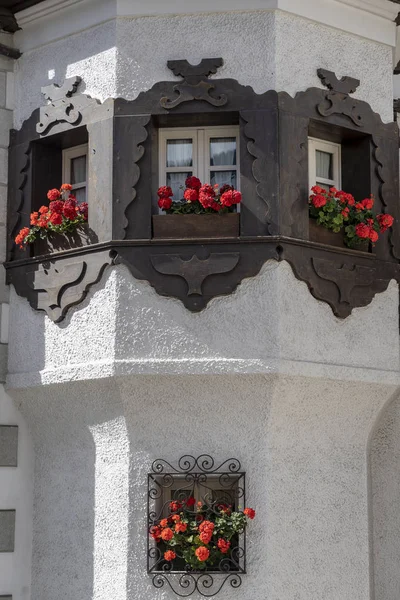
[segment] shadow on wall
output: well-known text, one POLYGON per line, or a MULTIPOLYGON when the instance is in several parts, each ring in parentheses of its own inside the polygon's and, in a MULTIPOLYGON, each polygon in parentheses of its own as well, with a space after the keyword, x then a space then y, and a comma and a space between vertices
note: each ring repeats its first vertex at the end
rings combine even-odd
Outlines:
POLYGON ((110 578, 107 566, 107 546, 112 536, 113 524, 107 521, 107 504, 113 496, 105 490, 108 486, 107 471, 112 470, 118 455, 112 445, 112 436, 107 433, 108 424, 114 422, 119 404, 115 389, 110 390, 105 380, 88 385, 72 383, 11 392, 28 422, 34 440, 35 458, 35 476, 33 532, 32 581, 32 598, 43 600, 70 600, 74 598, 88 600, 97 597, 95 585, 101 585, 101 575, 110 578), (106 435, 100 435, 103 427, 106 435), (109 529, 109 536, 103 533, 109 529))
POLYGON ((400 399, 398 396, 388 403, 384 408, 370 438, 368 452, 370 484, 370 528, 371 565, 372 599, 377 600, 398 600, 400 596, 400 573, 399 568, 400 546, 400 511, 399 507, 400 489, 400 399))

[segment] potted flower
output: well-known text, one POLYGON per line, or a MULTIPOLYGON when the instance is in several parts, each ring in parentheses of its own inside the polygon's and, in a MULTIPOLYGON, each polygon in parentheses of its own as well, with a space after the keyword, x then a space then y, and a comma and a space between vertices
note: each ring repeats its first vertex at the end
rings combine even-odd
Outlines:
POLYGON ((229 185, 220 186, 206 184, 202 185, 197 177, 191 176, 186 179, 183 199, 176 201, 172 200, 173 193, 171 187, 163 186, 158 189, 158 205, 167 215, 153 215, 153 237, 158 238, 214 238, 235 237, 239 236, 239 214, 234 210, 241 201, 241 193, 229 185))
POLYGON ((378 241, 379 235, 387 231, 393 224, 394 220, 390 214, 381 214, 375 215, 372 211, 374 204, 373 196, 357 202, 351 194, 338 190, 333 187, 328 191, 318 186, 314 186, 311 190, 309 205, 310 224, 309 231, 311 241, 337 246, 366 251, 378 241))
POLYGON ((14 240, 22 249, 33 244, 34 248, 34 254, 36 255, 83 245, 88 242, 87 237, 88 206, 86 202, 78 204, 75 196, 71 194, 72 186, 68 184, 63 184, 60 189, 49 190, 47 197, 50 202, 48 206, 44 206, 30 215, 30 227, 23 227, 14 240))
POLYGON ((239 536, 247 526, 248 519, 253 520, 256 512, 250 508, 246 508, 242 511, 234 511, 230 505, 217 501, 211 505, 202 501, 196 502, 195 497, 191 496, 185 500, 176 500, 169 503, 169 509, 166 517, 160 519, 152 524, 149 529, 150 537, 156 542, 159 557, 158 570, 168 571, 177 570, 204 571, 220 570, 222 564, 225 571, 238 570, 239 536))

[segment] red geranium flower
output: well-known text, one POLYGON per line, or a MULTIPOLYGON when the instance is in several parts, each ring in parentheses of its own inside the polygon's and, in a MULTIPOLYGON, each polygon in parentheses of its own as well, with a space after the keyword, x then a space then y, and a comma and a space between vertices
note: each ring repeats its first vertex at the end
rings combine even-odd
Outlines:
POLYGON ((252 520, 253 519, 255 518, 255 514, 256 514, 254 509, 250 508, 245 508, 243 512, 248 518, 252 520))
POLYGON ((320 208, 326 205, 327 201, 327 199, 325 196, 321 195, 315 195, 311 197, 311 201, 315 208, 320 208))
POLYGON ((193 176, 189 176, 186 180, 185 182, 185 186, 188 188, 192 188, 196 190, 199 190, 201 187, 201 183, 199 179, 197 177, 193 176))
POLYGON ((208 196, 215 197, 215 191, 213 187, 209 184, 205 184, 200 187, 200 197, 202 193, 208 196))
POLYGON ((189 507, 194 506, 196 502, 195 498, 192 496, 190 496, 186 501, 186 505, 189 507))
POLYGON ((55 213, 51 214, 49 221, 52 225, 61 225, 63 220, 62 215, 58 213, 55 213))
POLYGON ((61 185, 61 191, 71 191, 72 189, 72 185, 70 184, 65 183, 61 185))
POLYGON ((48 212, 48 210, 49 210, 47 206, 41 206, 38 211, 40 214, 44 214, 48 212))
POLYGON ((184 197, 187 202, 194 202, 198 200, 199 199, 199 195, 198 190, 191 188, 187 188, 184 193, 184 197))
POLYGON ((394 219, 391 215, 382 213, 377 215, 377 219, 380 229, 382 233, 384 232, 393 225, 394 219))
POLYGON ((64 202, 63 213, 64 217, 70 220, 75 220, 76 216, 76 200, 71 196, 70 195, 69 199, 64 202))
POLYGON ((211 541, 212 535, 212 531, 206 530, 208 531, 205 531, 201 532, 199 536, 202 543, 207 544, 211 541))
POLYGON ((88 204, 87 202, 83 202, 78 206, 79 212, 83 217, 86 221, 88 218, 88 204))
POLYGON ((374 243, 378 241, 379 236, 377 232, 374 229, 370 228, 370 231, 369 236, 370 240, 374 243))
POLYGON ((160 197, 158 201, 158 206, 163 210, 168 210, 171 208, 172 204, 172 199, 169 197, 160 197))
POLYGON ((171 528, 165 528, 161 533, 161 537, 164 541, 168 541, 171 540, 174 534, 171 528))
POLYGON ((210 551, 204 546, 200 546, 200 547, 196 549, 195 554, 199 561, 203 562, 207 560, 210 554, 210 551))
POLYGON ((157 193, 160 198, 168 198, 174 195, 173 194, 171 187, 167 186, 163 186, 159 188, 157 193))
POLYGON ((150 530, 150 536, 157 541, 161 538, 161 529, 157 526, 153 526, 150 530))
POLYGON ((23 248, 22 244, 23 244, 25 239, 30 232, 30 229, 27 227, 23 228, 22 228, 17 236, 16 235, 15 242, 22 248, 23 248))
POLYGON ((357 236, 364 239, 369 238, 370 234, 370 227, 363 223, 360 223, 355 226, 355 232, 357 236))
POLYGON ((38 220, 39 216, 39 213, 37 212, 32 212, 30 216, 30 224, 34 226, 37 225, 38 220))
POLYGON ((62 214, 64 205, 64 202, 60 200, 57 200, 50 202, 49 207, 50 212, 59 213, 57 214, 62 214))
POLYGON ((49 190, 47 194, 47 198, 51 201, 54 201, 59 199, 60 197, 60 192, 59 190, 54 188, 54 189, 49 190))
POLYGON ((164 553, 164 559, 167 561, 171 561, 175 559, 176 557, 175 551, 169 550, 164 553))
POLYGON ((179 511, 182 507, 182 503, 178 501, 174 501, 170 503, 169 507, 171 512, 175 512, 179 511))
POLYGON ((185 532, 187 528, 187 524, 182 522, 177 522, 175 526, 175 532, 179 533, 183 533, 185 532))
POLYGON ((222 539, 224 538, 219 538, 217 544, 218 547, 220 551, 224 554, 228 552, 231 544, 229 541, 222 539))

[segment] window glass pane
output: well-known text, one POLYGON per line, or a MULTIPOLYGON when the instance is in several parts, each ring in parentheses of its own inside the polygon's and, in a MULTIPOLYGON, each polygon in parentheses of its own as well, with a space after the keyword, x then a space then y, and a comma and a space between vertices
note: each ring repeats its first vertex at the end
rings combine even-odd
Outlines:
POLYGON ((236 188, 237 184, 237 175, 236 171, 211 171, 210 174, 211 182, 210 180, 211 185, 217 184, 221 187, 222 185, 227 184, 232 186, 236 188))
POLYGON ((332 186, 333 188, 333 185, 329 185, 325 183, 322 183, 317 181, 316 184, 320 187, 327 191, 329 191, 332 186))
POLYGON ((71 159, 71 181, 66 183, 76 184, 81 183, 86 181, 86 155, 71 159))
POLYGON ((326 179, 333 179, 334 176, 333 171, 333 154, 326 152, 321 151, 316 149, 316 173, 317 177, 322 177, 326 179))
POLYGON ((210 165, 215 166, 236 165, 236 137, 220 137, 216 138, 210 138, 210 165))
POLYGON ((77 200, 78 203, 85 202, 86 202, 86 188, 84 187, 80 188, 74 188, 71 193, 76 196, 77 200))
POLYGON ((166 181, 166 185, 171 187, 173 192, 173 200, 176 201, 183 199, 183 195, 185 186, 185 179, 193 173, 189 172, 180 172, 178 173, 167 173, 166 181))
POLYGON ((171 140, 167 140, 167 167, 184 167, 193 166, 193 143, 192 139, 173 139, 171 140))

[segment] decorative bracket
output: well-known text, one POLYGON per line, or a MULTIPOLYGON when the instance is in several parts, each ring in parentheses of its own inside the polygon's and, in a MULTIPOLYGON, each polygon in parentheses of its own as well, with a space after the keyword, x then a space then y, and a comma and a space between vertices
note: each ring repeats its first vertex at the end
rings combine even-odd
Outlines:
POLYGON ((317 110, 322 116, 327 117, 336 114, 343 114, 352 120, 354 124, 360 127, 364 127, 364 122, 362 114, 358 110, 358 105, 350 98, 349 94, 354 93, 360 85, 360 80, 346 76, 339 80, 334 72, 328 71, 324 69, 318 69, 317 73, 322 82, 330 91, 326 94, 325 99, 328 103, 328 106, 324 102, 317 105, 317 110))
POLYGON ((78 125, 82 119, 82 110, 88 106, 98 105, 98 102, 90 97, 82 94, 75 95, 78 87, 82 80, 78 75, 65 80, 61 87, 56 84, 52 84, 41 88, 41 90, 46 99, 51 102, 47 105, 40 108, 40 120, 36 127, 37 133, 44 135, 48 133, 49 129, 57 123, 68 123, 72 125, 78 125))
POLYGON ((92 255, 89 260, 80 260, 76 258, 68 258, 55 262, 49 261, 41 263, 38 270, 26 273, 33 276, 26 279, 33 281, 29 286, 37 297, 36 309, 45 311, 48 317, 56 323, 61 321, 65 316, 69 308, 83 300, 91 286, 99 281, 106 266, 112 262, 111 257, 105 257, 102 252, 96 255, 92 255))
POLYGON ((353 290, 356 286, 360 286, 369 288, 374 281, 376 274, 376 269, 353 264, 351 265, 343 263, 342 264, 332 261, 319 258, 313 258, 312 261, 316 274, 321 278, 335 283, 339 291, 339 301, 351 305, 352 295, 353 290))
POLYGON ((188 260, 178 254, 156 255, 151 256, 151 261, 156 271, 166 275, 176 275, 185 279, 188 286, 187 296, 196 295, 202 296, 202 285, 205 279, 211 275, 230 272, 235 268, 239 260, 239 253, 212 253, 207 259, 201 260, 195 254, 188 260))
POLYGON ((218 97, 213 97, 210 93, 216 86, 208 79, 209 75, 216 73, 219 67, 223 65, 223 58, 213 58, 211 59, 204 59, 197 65, 192 65, 186 60, 178 60, 168 61, 167 65, 176 76, 181 76, 184 80, 173 87, 179 96, 173 100, 166 97, 161 98, 160 103, 162 107, 168 110, 172 109, 184 102, 195 100, 202 100, 207 102, 216 107, 225 105, 228 100, 226 95, 222 94, 218 97))

